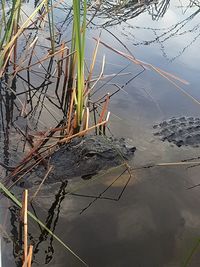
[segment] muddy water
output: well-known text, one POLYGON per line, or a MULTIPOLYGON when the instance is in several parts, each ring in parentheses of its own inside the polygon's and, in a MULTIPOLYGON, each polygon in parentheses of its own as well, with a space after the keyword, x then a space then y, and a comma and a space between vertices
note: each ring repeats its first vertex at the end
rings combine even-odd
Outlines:
MULTIPOLYGON (((163 163, 176 162, 200 156, 200 148, 184 147, 179 148, 167 142, 162 142, 154 136, 152 126, 158 122, 174 116, 191 116, 200 117, 200 106, 184 94, 171 83, 154 72, 148 69, 131 81, 126 86, 127 81, 141 72, 141 67, 137 66, 102 46, 99 52, 96 71, 98 75, 104 53, 106 57, 105 74, 119 73, 123 68, 127 75, 118 77, 106 84, 102 81, 98 86, 102 89, 92 97, 100 96, 104 91, 112 93, 116 88, 115 83, 124 87, 121 91, 112 97, 110 102, 111 118, 109 127, 114 135, 130 138, 137 149, 133 161, 129 163, 133 168, 137 168, 131 176, 120 167, 85 183, 78 178, 70 180, 65 184, 45 185, 36 198, 33 205, 33 210, 42 221, 47 222, 48 227, 78 254, 89 266, 100 267, 132 266, 137 267, 180 267, 199 238, 200 228, 200 187, 190 188, 199 183, 199 167, 181 165, 173 166, 161 166, 146 168, 141 167, 163 163)), ((195 7, 187 8, 189 1, 172 1, 167 6, 165 14, 160 17, 153 8, 132 19, 115 26, 106 25, 107 29, 116 34, 131 51, 136 58, 154 65, 174 74, 188 81, 190 85, 183 85, 177 82, 182 88, 196 98, 200 100, 199 85, 199 28, 198 23, 199 15, 191 16, 199 9, 195 7), (152 21, 152 11, 157 14, 152 21)), ((83 265, 53 238, 40 229, 35 223, 30 222, 29 228, 30 238, 34 244, 34 261, 33 266, 54 266, 58 267, 83 265)), ((16 218, 16 209, 5 200, 2 204, 2 219, 6 213, 11 224, 7 227, 11 237, 16 237, 18 232, 16 218), (5 211, 10 207, 9 213, 5 211)), ((17 247, 7 239, 3 239, 4 266, 16 266, 13 255, 16 255, 17 247)), ((123 46, 104 29, 101 39, 119 50, 126 52, 123 46)), ((88 44, 93 44, 92 37, 97 36, 100 28, 94 26, 88 33, 88 44)), ((188 266, 198 267, 200 260, 198 249, 188 266)), ((102 25, 108 18, 100 19, 95 23, 102 25)), ((88 62, 91 55, 91 50, 87 49, 88 62)), ((35 187, 29 193, 35 192, 35 187)))

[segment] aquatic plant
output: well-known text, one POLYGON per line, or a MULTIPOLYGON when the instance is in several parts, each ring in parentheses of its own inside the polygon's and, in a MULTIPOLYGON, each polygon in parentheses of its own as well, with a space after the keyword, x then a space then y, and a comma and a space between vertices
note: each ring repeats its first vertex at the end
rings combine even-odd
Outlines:
POLYGON ((0 78, 1 78, 3 74, 9 60, 14 48, 16 45, 17 40, 22 33, 32 20, 46 1, 47 0, 43 0, 34 11, 28 18, 21 26, 18 25, 20 17, 21 0, 13 0, 12 2, 12 6, 8 20, 6 20, 6 4, 5 6, 6 1, 4 0, 2 2, 2 17, 1 32, 2 34, 0 44, 0 78))
MULTIPOLYGON (((2 11, 2 15, 0 27, 0 68, 1 68, 6 65, 7 60, 6 55, 8 59, 9 52, 11 48, 10 46, 9 48, 9 44, 12 38, 13 34, 16 34, 20 17, 21 0, 13 0, 12 2, 12 6, 9 12, 9 16, 7 20, 6 11, 6 1, 2 0, 1 5, 2 11)), ((16 46, 16 43, 17 39, 15 39, 15 41, 14 45, 16 46)))
POLYGON ((51 43, 52 53, 55 53, 55 39, 54 22, 53 5, 53 4, 52 0, 46 0, 46 3, 45 4, 48 17, 48 22, 50 35, 50 39, 51 43))
MULTIPOLYGON (((86 23, 87 5, 87 1, 85 0, 83 2, 83 18, 81 22, 81 2, 78 0, 73 0, 73 9, 74 13, 73 20, 72 44, 72 52, 76 50, 76 55, 72 63, 77 65, 77 71, 76 92, 75 102, 76 106, 76 123, 75 127, 77 130, 80 129, 83 115, 84 97, 85 80, 84 76, 85 52, 85 43, 86 23)), ((75 68, 75 66, 72 67, 75 68)))
MULTIPOLYGON (((54 8, 59 1, 55 3, 51 0, 42 0, 25 22, 20 26, 20 8, 13 9, 15 21, 10 20, 9 25, 6 19, 5 0, 2 1, 3 12, 2 19, 3 25, 0 29, 3 37, 0 51, 1 67, 0 76, 2 76, 9 61, 12 67, 11 56, 14 55, 14 74, 25 83, 28 88, 23 94, 29 99, 22 102, 19 97, 22 92, 13 92, 13 88, 8 85, 7 89, 13 93, 18 99, 20 103, 23 116, 27 118, 36 118, 36 126, 33 130, 38 129, 37 124, 40 120, 40 116, 44 107, 51 116, 51 118, 56 120, 56 125, 52 122, 51 128, 32 133, 27 130, 24 132, 19 128, 17 128, 25 140, 25 146, 27 142, 31 148, 28 152, 6 178, 5 184, 11 184, 9 189, 27 175, 34 168, 40 164, 47 166, 46 158, 50 157, 55 148, 70 141, 73 138, 82 136, 91 131, 96 130, 96 133, 103 134, 109 118, 108 106, 110 98, 126 85, 118 86, 116 91, 111 96, 107 93, 92 103, 90 99, 90 94, 97 84, 104 76, 105 57, 103 57, 101 70, 99 76, 92 79, 93 72, 99 45, 101 44, 117 54, 123 57, 142 68, 142 70, 136 77, 142 73, 145 69, 151 69, 168 80, 186 95, 190 95, 174 82, 175 79, 183 83, 187 82, 178 78, 136 58, 128 52, 128 54, 121 52, 101 41, 100 37, 95 39, 96 43, 88 72, 85 71, 85 51, 87 20, 87 0, 82 1, 74 0, 72 8, 73 12, 73 21, 71 41, 62 40, 58 45, 55 41, 54 8), (25 34, 26 28, 31 27, 36 28, 36 35, 34 38, 26 39, 27 44, 23 53, 25 58, 17 59, 16 50, 16 43, 19 37, 25 34), (46 17, 48 18, 47 25, 49 37, 47 37, 50 42, 49 46, 43 46, 43 52, 46 53, 42 58, 38 57, 36 46, 38 38, 42 35, 41 24, 46 24, 46 17), (39 76, 42 81, 41 86, 36 86, 31 81, 30 74, 34 67, 38 67, 32 73, 39 76), (48 107, 45 103, 46 98, 54 107, 63 112, 58 121, 56 116, 54 116, 54 109, 48 107), (52 97, 48 91, 49 83, 55 90, 52 97), (93 126, 90 126, 90 114, 94 114, 93 126), (27 81, 19 72, 27 73, 27 81), (30 112, 25 110, 30 103, 30 112), (7 32, 6 36, 4 32, 5 28, 7 32), (71 46, 71 50, 68 46, 69 42, 71 46), (42 8, 42 12, 38 13, 42 8), (37 33, 41 30, 40 34, 37 33)), ((28 211, 28 215, 34 219, 42 228, 63 245, 66 249, 70 250, 48 227, 32 214, 28 211)), ((0 184, 1 190, 21 208, 21 204, 3 184, 0 184)), ((78 191, 83 185, 78 185, 77 188, 72 189, 71 193, 78 191)), ((43 183, 42 181, 33 198, 37 194, 43 183)), ((21 5, 21 0, 16 0, 12 3, 17 3, 21 5)), ((86 181, 83 186, 88 185, 90 181, 86 181)), ((102 194, 100 194, 95 201, 100 198, 102 194)), ((48 176, 48 171, 43 180, 48 176)), ((113 77, 121 74, 113 74, 113 77)), ((128 178, 126 186, 130 179, 128 178)))

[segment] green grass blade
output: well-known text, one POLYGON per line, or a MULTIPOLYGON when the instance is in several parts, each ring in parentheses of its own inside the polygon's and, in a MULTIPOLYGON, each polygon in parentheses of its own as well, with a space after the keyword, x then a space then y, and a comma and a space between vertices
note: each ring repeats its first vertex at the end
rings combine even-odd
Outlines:
POLYGON ((5 0, 2 0, 1 4, 2 8, 2 19, 5 27, 6 23, 6 18, 5 5, 5 0))
POLYGON ((185 260, 182 266, 185 267, 189 267, 189 265, 191 261, 193 256, 196 252, 200 245, 200 239, 198 239, 195 244, 191 250, 189 254, 185 260))
POLYGON ((82 26, 81 23, 81 16, 80 12, 81 8, 79 0, 73 0, 73 4, 74 18, 73 23, 74 21, 74 27, 75 43, 75 47, 77 55, 77 106, 76 110, 77 114, 77 124, 79 128, 81 125, 82 118, 83 112, 83 107, 84 79, 84 67, 85 47, 85 42, 86 22, 87 6, 87 2, 88 1, 84 0, 83 9, 83 17, 82 26))

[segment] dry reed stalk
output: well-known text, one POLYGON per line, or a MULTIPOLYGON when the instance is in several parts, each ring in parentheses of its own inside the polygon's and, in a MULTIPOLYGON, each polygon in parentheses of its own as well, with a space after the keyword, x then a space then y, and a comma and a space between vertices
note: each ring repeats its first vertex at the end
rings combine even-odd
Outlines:
POLYGON ((90 82, 92 77, 92 75, 94 68, 96 60, 98 50, 100 42, 100 35, 102 34, 100 34, 98 39, 97 40, 95 48, 93 54, 92 59, 92 63, 91 63, 88 77, 86 83, 87 84, 85 93, 87 93, 87 91, 89 87, 90 82))
MULTIPOLYGON (((26 133, 23 132, 19 126, 16 126, 19 131, 21 134, 25 139, 28 143, 31 148, 34 148, 34 143, 32 137, 26 133)), ((32 156, 36 159, 40 159, 39 160, 41 159, 45 167, 47 165, 45 160, 41 157, 42 156, 38 154, 40 153, 36 153, 32 156)))
MULTIPOLYGON (((30 19, 31 24, 29 24, 29 26, 26 28, 24 28, 25 30, 30 28, 31 26, 31 25, 35 25, 36 27, 36 23, 39 19, 38 17, 35 21, 32 19, 30 19)), ((25 15, 28 20, 29 16, 21 7, 21 10, 20 11, 25 15)))
MULTIPOLYGON (((15 72, 17 59, 17 38, 14 45, 13 58, 14 63, 13 68, 14 72, 15 72)), ((16 22, 16 18, 15 20, 14 31, 14 36, 17 32, 17 30, 18 26, 16 22)))
POLYGON ((18 38, 23 32, 25 28, 29 23, 31 19, 35 16, 40 8, 44 4, 46 0, 43 0, 39 5, 29 17, 22 25, 18 30, 16 34, 12 36, 11 40, 3 47, 3 50, 2 50, 0 55, 1 61, 6 59, 6 61, 9 60, 8 53, 11 49, 13 49, 15 43, 18 38))
POLYGON ((83 130, 70 136, 66 137, 62 139, 57 142, 58 144, 63 143, 65 143, 76 137, 79 137, 94 129, 99 127, 100 126, 105 124, 108 123, 110 114, 110 113, 109 111, 106 118, 107 119, 102 122, 97 124, 90 127, 86 130, 83 130))
MULTIPOLYGON (((49 148, 56 146, 57 144, 64 143, 71 140, 72 139, 76 137, 81 136, 89 131, 94 130, 92 129, 98 128, 98 127, 107 123, 108 123, 110 115, 110 112, 108 112, 106 119, 100 123, 96 124, 91 127, 87 129, 85 129, 77 133, 73 134, 72 135, 73 131, 70 132, 72 133, 69 133, 67 137, 65 137, 54 144, 49 146, 49 148)), ((69 127, 67 126, 63 126, 65 127, 55 128, 54 127, 53 132, 61 131, 66 129, 69 127)), ((72 128, 74 128, 76 125, 76 113, 73 120, 74 122, 75 120, 75 123, 72 128)), ((44 137, 43 140, 45 139, 44 137)))
POLYGON ((65 63, 64 78, 62 92, 61 100, 61 104, 65 112, 66 108, 65 106, 66 104, 66 94, 67 96, 66 88, 68 83, 69 75, 69 62, 70 60, 69 53, 70 55, 69 51, 70 53, 69 47, 66 51, 66 58, 65 63))
MULTIPOLYGON (((189 84, 188 81, 185 80, 176 76, 175 75, 168 72, 164 71, 159 68, 154 66, 151 64, 145 62, 138 59, 137 59, 131 55, 129 55, 114 48, 104 42, 100 41, 100 43, 114 52, 122 56, 127 59, 128 59, 134 63, 143 67, 144 68, 149 68, 154 70, 160 74, 162 73, 163 75, 161 76, 165 77, 168 76, 178 81, 179 81, 184 84, 189 84)), ((94 38, 95 41, 98 41, 98 39, 94 38)))
MULTIPOLYGON (((17 68, 15 70, 14 75, 13 73, 14 76, 18 74, 21 70, 21 66, 27 61, 28 61, 28 66, 31 65, 31 60, 32 62, 33 54, 37 59, 39 63, 40 61, 40 64, 46 73, 47 71, 37 55, 35 51, 35 49, 38 39, 38 37, 36 37, 30 44, 26 46, 25 51, 23 53, 23 59, 22 56, 19 60, 19 62, 17 68), (28 57, 28 51, 32 48, 31 52, 30 53, 29 60, 28 57), (26 55, 27 53, 27 57, 26 55)), ((23 34, 27 41, 28 43, 28 40, 24 34, 23 34)))
MULTIPOLYGON (((35 134, 33 133, 31 134, 29 133, 30 136, 35 137, 40 137, 40 141, 41 139, 43 140, 47 138, 48 139, 51 137, 43 137, 45 136, 47 132, 46 131, 42 131, 40 132, 36 132, 35 134)), ((49 130, 50 132, 50 134, 57 133, 55 132, 62 131, 68 128, 68 126, 63 126, 61 127, 57 127, 49 130)), ((72 102, 72 108, 73 106, 73 100, 72 102)))
MULTIPOLYGON (((63 71, 63 67, 64 53, 64 49, 61 54, 61 57, 59 61, 60 61, 61 65, 60 68, 61 66, 61 73, 63 71)), ((65 43, 64 41, 61 45, 61 49, 65 47, 65 43)))
POLYGON ((87 106, 84 112, 83 119, 83 124, 82 128, 83 130, 87 130, 89 127, 89 109, 87 106))
MULTIPOLYGON (((107 94, 106 99, 102 108, 102 109, 99 119, 99 123, 100 123, 102 122, 108 108, 108 106, 110 98, 109 94, 107 94)), ((105 124, 101 126, 99 126, 99 134, 103 134, 102 133, 105 135, 106 128, 106 124, 105 124), (102 130, 103 127, 103 132, 102 130)))
MULTIPOLYGON (((44 21, 46 16, 47 15, 49 14, 47 13, 52 11, 52 9, 53 9, 57 7, 57 6, 63 2, 64 2, 64 0, 60 0, 58 1, 52 5, 50 6, 48 11, 43 11, 43 15, 42 13, 38 18, 34 20, 30 19, 32 22, 29 26, 30 28, 33 24, 34 26, 38 20, 44 21)), ((29 18, 28 14, 27 17, 29 18)))
MULTIPOLYGON (((199 101, 194 97, 187 92, 180 86, 170 79, 171 78, 183 83, 184 84, 188 84, 188 82, 172 74, 162 70, 160 68, 154 67, 154 66, 150 64, 137 59, 130 55, 128 55, 116 49, 101 41, 99 42, 104 45, 106 47, 124 57, 136 64, 139 65, 144 68, 149 68, 153 70, 166 79, 171 83, 179 90, 185 95, 191 99, 194 102, 199 105, 200 105, 200 101, 199 101)), ((95 37, 94 39, 97 41, 97 40, 95 37)))
MULTIPOLYGON (((58 98, 59 100, 59 98, 57 93, 60 82, 61 77, 63 69, 63 63, 64 53, 64 49, 61 53, 59 60, 58 58, 57 67, 57 74, 58 72, 57 78, 56 87, 55 91, 58 98)), ((64 46, 64 42, 63 44, 62 42, 61 49, 63 49, 65 45, 64 46)))
MULTIPOLYGON (((179 77, 165 71, 157 67, 156 68, 157 70, 161 72, 167 76, 169 76, 174 79, 181 82, 182 83, 186 85, 190 84, 189 83, 189 82, 179 77)), ((151 66, 153 66, 152 64, 151 66)))
POLYGON ((187 92, 181 87, 178 85, 173 81, 161 72, 160 71, 160 70, 156 68, 156 70, 157 72, 171 83, 178 89, 186 96, 188 97, 194 102, 199 105, 200 105, 200 101, 199 101, 187 92))
MULTIPOLYGON (((39 64, 43 64, 41 63, 49 59, 50 58, 51 58, 59 54, 63 51, 70 48, 66 47, 63 47, 65 48, 59 50, 59 51, 54 52, 56 53, 46 55, 46 56, 34 63, 26 67, 24 67, 18 70, 18 73, 24 70, 26 70, 32 68, 32 67, 37 65, 39 64)), ((73 52, 69 54, 68 57, 72 55, 74 52, 73 52)))
MULTIPOLYGON (((57 127, 53 129, 51 129, 43 133, 43 135, 44 137, 39 140, 31 150, 22 160, 15 168, 14 171, 6 178, 13 178, 24 170, 26 164, 29 163, 32 158, 32 157, 34 154, 39 152, 40 148, 42 148, 50 138, 56 131, 60 131, 65 129, 68 127, 66 126, 64 127, 57 127)), ((51 145, 46 149, 41 153, 43 153, 50 150, 50 149, 55 147, 57 144, 57 142, 52 145, 51 145)), ((37 161, 40 162, 50 155, 44 155, 41 160, 37 161)), ((60 123, 59 123, 58 126, 62 124, 60 123)), ((34 168, 34 163, 33 166, 34 168)), ((16 181, 15 182, 16 184, 16 181)))
MULTIPOLYGON (((11 177, 16 176, 20 172, 24 165, 25 165, 31 160, 34 155, 36 155, 43 144, 43 141, 45 140, 42 140, 38 141, 35 145, 29 152, 25 157, 20 163, 10 175, 11 177)), ((47 137, 49 133, 50 131, 50 130, 46 132, 45 134, 47 137)))
POLYGON ((96 80, 90 89, 86 92, 85 97, 91 92, 99 81, 99 79, 100 81, 103 75, 105 64, 105 56, 104 54, 103 59, 101 71, 98 78, 96 80))
POLYGON ((102 122, 106 112, 107 111, 110 98, 109 93, 108 93, 106 97, 106 99, 102 108, 101 115, 100 113, 99 121, 97 122, 101 123, 102 122))
POLYGON ((10 57, 13 51, 14 47, 12 47, 8 53, 5 60, 4 64, 0 70, 0 78, 1 78, 3 74, 8 63, 10 57))
POLYGON ((23 199, 21 213, 22 213, 22 217, 21 219, 23 220, 24 236, 24 250, 23 261, 27 262, 28 250, 28 225, 27 216, 28 200, 28 190, 26 189, 23 194, 23 199))
POLYGON ((32 258, 33 252, 33 247, 31 244, 29 247, 29 251, 28 255, 26 259, 26 261, 24 261, 22 267, 31 267, 32 258))
MULTIPOLYGON (((48 154, 44 156, 43 157, 41 160, 37 160, 35 163, 30 166, 29 165, 26 169, 25 166, 20 169, 15 175, 7 177, 9 178, 10 177, 15 178, 15 176, 20 175, 21 171, 22 172, 24 173, 14 181, 11 186, 8 187, 9 190, 18 182, 27 174, 31 172, 30 171, 41 163, 42 161, 43 160, 49 156, 49 154, 48 154)), ((56 145, 57 144, 53 145, 56 146, 56 145)), ((49 150, 49 149, 50 148, 46 149, 49 150)), ((52 147, 53 149, 53 146, 52 147)))
POLYGON ((85 130, 88 130, 89 126, 89 118, 90 112, 89 114, 89 109, 87 106, 86 111, 86 119, 85 126, 85 130))
POLYGON ((189 161, 191 162, 177 162, 165 163, 161 163, 154 165, 157 166, 174 166, 183 165, 187 165, 200 164, 199 160, 198 162, 189 161))
POLYGON ((72 95, 70 105, 68 117, 67 126, 67 134, 71 133, 70 132, 71 126, 71 122, 73 109, 74 103, 75 93, 75 89, 72 89, 72 95))
MULTIPOLYGON (((69 135, 70 136, 74 134, 74 129, 78 128, 77 127, 77 113, 75 112, 72 122, 72 127, 70 132, 69 135)), ((75 97, 73 98, 76 98, 76 94, 75 97)))
POLYGON ((31 267, 32 258, 33 252, 33 247, 31 244, 29 248, 28 261, 28 266, 26 267, 31 267))
MULTIPOLYGON (((126 72, 128 73, 116 73, 105 75, 103 74, 100 80, 106 79, 109 78, 119 76, 117 77, 122 76, 129 75, 133 74, 130 72, 126 72)), ((96 78, 91 79, 90 83, 96 82, 99 77, 99 76, 96 78)))

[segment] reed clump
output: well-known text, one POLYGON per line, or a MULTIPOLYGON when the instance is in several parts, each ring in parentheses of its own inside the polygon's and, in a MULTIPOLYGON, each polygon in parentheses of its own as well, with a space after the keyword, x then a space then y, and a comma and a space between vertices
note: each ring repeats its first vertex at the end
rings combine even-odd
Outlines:
MULTIPOLYGON (((52 116, 52 121, 55 117, 55 109, 61 111, 61 117, 47 129, 40 132, 36 126, 37 131, 31 132, 28 131, 24 132, 19 128, 17 129, 21 134, 25 140, 25 144, 29 149, 22 159, 6 178, 5 184, 0 183, 1 190, 16 204, 21 208, 27 205, 27 200, 23 200, 26 204, 22 205, 11 193, 11 188, 33 169, 40 164, 48 166, 47 160, 58 146, 70 142, 71 138, 81 137, 93 130, 100 134, 104 133, 109 119, 110 113, 108 109, 110 98, 125 86, 117 86, 117 90, 112 94, 107 93, 93 102, 91 100, 91 94, 98 82, 104 78, 105 57, 103 57, 101 70, 99 75, 93 79, 94 66, 95 66, 99 45, 103 45, 120 56, 139 66, 142 70, 139 74, 147 69, 151 69, 171 82, 179 90, 186 95, 189 96, 174 80, 184 83, 187 81, 182 80, 175 76, 149 64, 141 61, 129 53, 127 54, 116 49, 100 40, 100 36, 94 39, 96 43, 92 56, 90 66, 86 67, 85 56, 87 21, 87 12, 89 8, 86 0, 73 0, 72 11, 72 32, 68 39, 62 39, 55 22, 55 10, 64 0, 55 1, 51 0, 41 0, 34 10, 31 14, 24 14, 22 7, 22 0, 15 0, 11 1, 11 8, 7 17, 7 4, 6 0, 2 0, 1 3, 2 14, 0 28, 0 78, 2 82, 8 77, 13 80, 17 78, 25 84, 26 92, 19 92, 17 87, 15 91, 11 85, 6 84, 7 88, 17 99, 21 106, 21 115, 28 121, 35 117, 38 124, 43 108, 52 116), (31 78, 33 75, 42 80, 41 85, 35 86, 31 78), (24 49, 23 53, 19 53, 18 45, 19 40, 24 40, 24 49), (49 95, 48 87, 54 88, 53 95, 49 95), (52 105, 51 109, 46 105, 45 100, 52 105), (48 39, 51 45, 47 46, 45 42, 48 39), (48 33, 46 39, 42 36, 46 34, 46 29, 48 33), (30 30, 35 34, 30 35, 30 30)), ((32 247, 31 246, 28 253, 27 242, 27 214, 86 266, 88 265, 76 254, 35 216, 23 208, 25 216, 24 223, 25 249, 24 262, 25 266, 31 262, 32 247)), ((191 99, 199 104, 194 98, 191 99)), ((113 77, 118 76, 115 73, 113 77)))

